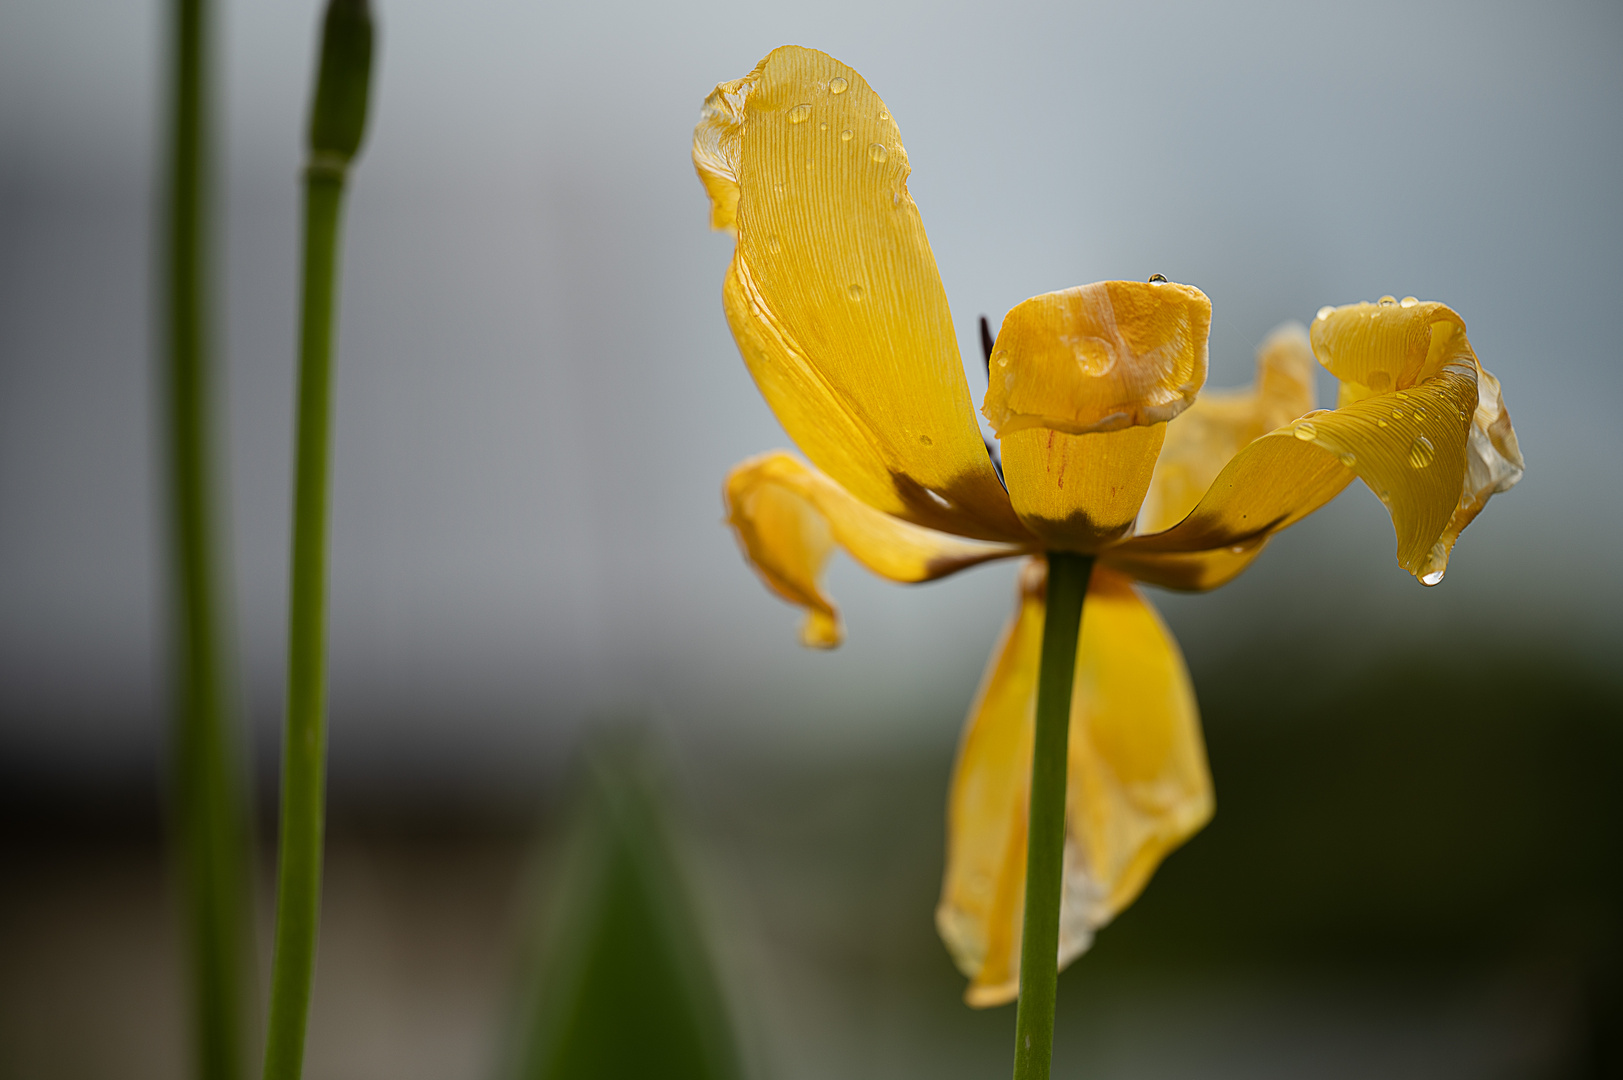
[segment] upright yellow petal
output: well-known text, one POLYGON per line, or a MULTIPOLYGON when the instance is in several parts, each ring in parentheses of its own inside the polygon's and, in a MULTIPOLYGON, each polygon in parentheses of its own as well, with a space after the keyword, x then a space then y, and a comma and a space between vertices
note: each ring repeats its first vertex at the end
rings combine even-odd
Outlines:
POLYGON ((1190 405, 1206 376, 1210 302, 1199 290, 1178 284, 1109 281, 1030 298, 1013 309, 1005 319, 994 346, 984 412, 998 434, 1010 499, 1023 524, 1049 548, 1091 552, 1130 532, 1150 484, 1168 421, 1190 405))
POLYGON ((871 571, 896 582, 918 582, 937 579, 974 564, 1018 554, 1021 549, 1010 545, 966 540, 926 529, 879 512, 848 493, 831 479, 780 450, 742 462, 729 473, 724 493, 729 519, 745 554, 766 583, 783 598, 808 610, 800 637, 805 645, 826 648, 838 645, 844 636, 837 609, 818 584, 829 554, 836 543, 871 571))
POLYGON ((741 353, 769 404, 799 448, 838 483, 870 506, 917 524, 983 539, 1025 539, 986 452, 976 422, 946 296, 919 215, 905 183, 911 170, 897 128, 884 103, 856 72, 821 52, 788 46, 771 52, 746 78, 720 85, 708 99, 694 136, 694 162, 712 200, 712 223, 735 231, 737 243, 724 287, 725 310, 741 353))
POLYGON ((1180 522, 1197 505, 1225 465, 1248 443, 1314 409, 1314 361, 1306 329, 1292 322, 1274 330, 1258 349, 1255 384, 1243 390, 1203 391, 1193 404, 1168 424, 1166 440, 1156 464, 1154 477, 1137 524, 1139 532, 1158 532, 1180 522))
MULTIPOLYGON (((1210 819, 1213 798, 1193 693, 1177 646, 1154 612, 1124 578, 1097 566, 1084 609, 1071 716, 1067 796, 1067 829, 1059 954, 1062 967, 1087 949, 1095 932, 1135 899, 1163 857, 1210 819)), ((948 862, 936 924, 960 968, 971 980, 965 999, 973 1006, 999 1005, 1017 996, 1036 684, 1044 610, 1042 563, 1033 560, 1022 575, 1020 606, 992 660, 966 730, 950 794, 948 862)))

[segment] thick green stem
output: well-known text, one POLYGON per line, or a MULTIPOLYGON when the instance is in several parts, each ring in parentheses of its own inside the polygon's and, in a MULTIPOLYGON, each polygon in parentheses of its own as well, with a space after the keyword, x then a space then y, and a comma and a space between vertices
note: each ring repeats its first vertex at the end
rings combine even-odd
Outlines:
POLYGON ((175 736, 173 816, 189 928, 197 1074, 207 1080, 234 1080, 242 1071, 248 932, 247 843, 250 832, 241 786, 240 751, 231 703, 215 542, 212 394, 208 309, 209 226, 208 47, 211 33, 209 5, 203 0, 178 0, 172 7, 172 78, 165 249, 167 295, 164 316, 171 561, 175 594, 178 697, 175 736))
POLYGON ((1048 1080, 1051 1062, 1057 982, 1059 921, 1062 890, 1068 738, 1073 682, 1083 605, 1093 562, 1092 557, 1060 552, 1049 552, 1045 618, 1037 696, 1029 815, 1027 868, 1016 1035, 1015 1080, 1048 1080))
POLYGON ((342 171, 310 169, 306 184, 304 276, 297 426, 286 715, 283 753, 276 928, 264 1075, 267 1080, 291 1080, 301 1074, 318 927, 324 834, 326 720, 326 561, 330 447, 332 315, 337 239, 343 190, 342 171))

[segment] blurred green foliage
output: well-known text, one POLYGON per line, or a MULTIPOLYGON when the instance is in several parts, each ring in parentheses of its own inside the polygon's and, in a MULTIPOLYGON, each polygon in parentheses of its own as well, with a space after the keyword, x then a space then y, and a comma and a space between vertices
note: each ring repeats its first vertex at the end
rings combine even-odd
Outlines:
POLYGON ((519 1075, 526 1080, 605 1080, 657 1077, 673 1080, 735 1080, 741 1072, 725 1007, 686 882, 654 761, 641 738, 616 737, 600 743, 591 757, 549 939, 542 948, 538 995, 519 1075))

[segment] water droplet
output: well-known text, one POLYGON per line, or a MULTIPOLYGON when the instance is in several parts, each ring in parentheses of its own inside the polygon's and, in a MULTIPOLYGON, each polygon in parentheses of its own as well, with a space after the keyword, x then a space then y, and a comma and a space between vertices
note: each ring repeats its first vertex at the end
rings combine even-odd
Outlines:
POLYGON ((1418 421, 1424 421, 1426 418, 1426 414, 1423 408, 1416 407, 1412 411, 1413 418, 1418 421))
POLYGON ((774 193, 781 195, 784 191, 784 186, 781 182, 774 184, 774 193))
POLYGON ((1315 439, 1317 435, 1316 428, 1310 423, 1303 422, 1297 425, 1294 430, 1295 437, 1304 441, 1311 441, 1315 439))
POLYGON ((1407 393, 1400 390, 1401 391, 1396 391, 1394 396, 1400 400, 1407 400, 1409 396, 1407 393))
POLYGON ((848 87, 848 81, 842 77, 836 77, 829 82, 829 90, 831 94, 842 94, 848 87))
POLYGON ((864 291, 863 287, 858 283, 853 282, 848 285, 847 292, 851 300, 855 301, 859 301, 863 298, 864 291))
POLYGON ((1355 455, 1349 452, 1344 452, 1339 455, 1339 459, 1342 464, 1347 467, 1352 467, 1356 464, 1357 460, 1355 455))
POLYGON ((884 145, 877 143, 873 143, 869 148, 868 152, 870 159, 876 163, 883 163, 888 158, 888 150, 884 145))
POLYGON ((1245 546, 1237 544, 1230 547, 1229 550, 1231 554, 1238 555, 1244 554, 1246 550, 1245 546))
POLYGON ((1378 419, 1377 421, 1378 427, 1384 428, 1388 426, 1388 422, 1384 419, 1378 419))
POLYGON ((886 111, 882 110, 879 114, 879 119, 882 121, 886 121, 890 120, 890 114, 886 111))
POLYGON ((846 129, 841 132, 840 137, 842 141, 849 141, 853 138, 854 132, 850 129, 846 129))
POLYGON ((1378 302, 1380 306, 1395 306, 1397 303, 1397 299, 1391 295, 1383 295, 1378 302))
POLYGON ((812 106, 808 103, 803 103, 797 105, 790 110, 788 114, 788 119, 791 124, 799 124, 809 119, 812 111, 812 106))
POLYGON ((1422 583, 1427 586, 1434 586, 1438 584, 1443 580, 1445 573, 1445 569, 1435 569, 1431 571, 1423 574, 1420 579, 1422 583))
POLYGON ((1335 310, 1334 306, 1327 305, 1320 308, 1316 315, 1316 320, 1323 320, 1328 318, 1335 310))
POLYGON ((925 446, 929 446, 933 445, 933 441, 930 436, 922 434, 919 437, 920 443, 925 446))
POLYGON ((1419 302, 1417 297, 1411 295, 1403 298, 1400 302, 1400 306, 1406 308, 1412 307, 1418 305, 1419 302))
POLYGON ((767 245, 770 253, 775 254, 781 252, 781 241, 777 235, 769 236, 767 245))
POLYGON ((1169 280, 1164 275, 1157 273, 1151 275, 1148 279, 1148 283, 1154 284, 1165 283, 1169 280))
POLYGON ((1433 460, 1435 456, 1435 447, 1424 435, 1416 437, 1409 449, 1408 460, 1411 467, 1418 469, 1428 466, 1433 460))
POLYGON ((825 121, 819 123, 819 130, 824 131, 828 130, 829 124, 825 121))
POLYGON ((1434 586, 1442 580, 1447 567, 1449 552, 1443 541, 1439 540, 1433 545, 1419 569, 1419 579, 1425 586, 1434 586))
POLYGON ((1395 409, 1392 410, 1391 415, 1393 419, 1402 419, 1403 413, 1401 409, 1395 409))

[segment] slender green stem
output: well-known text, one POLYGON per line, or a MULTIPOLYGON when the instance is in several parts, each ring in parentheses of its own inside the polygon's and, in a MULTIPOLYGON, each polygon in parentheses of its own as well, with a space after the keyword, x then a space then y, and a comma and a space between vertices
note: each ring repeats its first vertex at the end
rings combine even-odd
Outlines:
POLYGON ((265 1080, 296 1080, 301 1075, 318 934, 325 818, 327 541, 330 487, 331 363, 338 242, 346 171, 364 134, 373 28, 366 0, 328 0, 310 120, 309 159, 305 174, 305 224, 288 653, 288 677, 283 759, 275 944, 264 1070, 265 1080))
POLYGON ((1027 871, 1016 1031, 1015 1080, 1047 1080, 1050 1074, 1057 982, 1059 921, 1062 890, 1068 738, 1073 682, 1083 605, 1093 564, 1092 557, 1060 552, 1049 552, 1046 609, 1038 686, 1029 816, 1027 871))
POLYGON ((276 935, 264 1075, 268 1080, 300 1076, 318 928, 324 830, 326 718, 326 559, 329 477, 331 390, 331 332, 336 249, 343 185, 342 175, 312 173, 307 179, 301 357, 299 378, 286 715, 283 755, 276 935))
POLYGON ((206 0, 178 0, 171 9, 173 62, 166 218, 165 373, 171 557, 174 577, 179 698, 174 739, 174 822, 189 928, 197 1074, 207 1080, 234 1080, 242 1071, 245 991, 248 966, 247 812, 242 793, 240 752, 230 695, 215 539, 212 398, 208 313, 209 222, 208 57, 211 14, 206 0))

